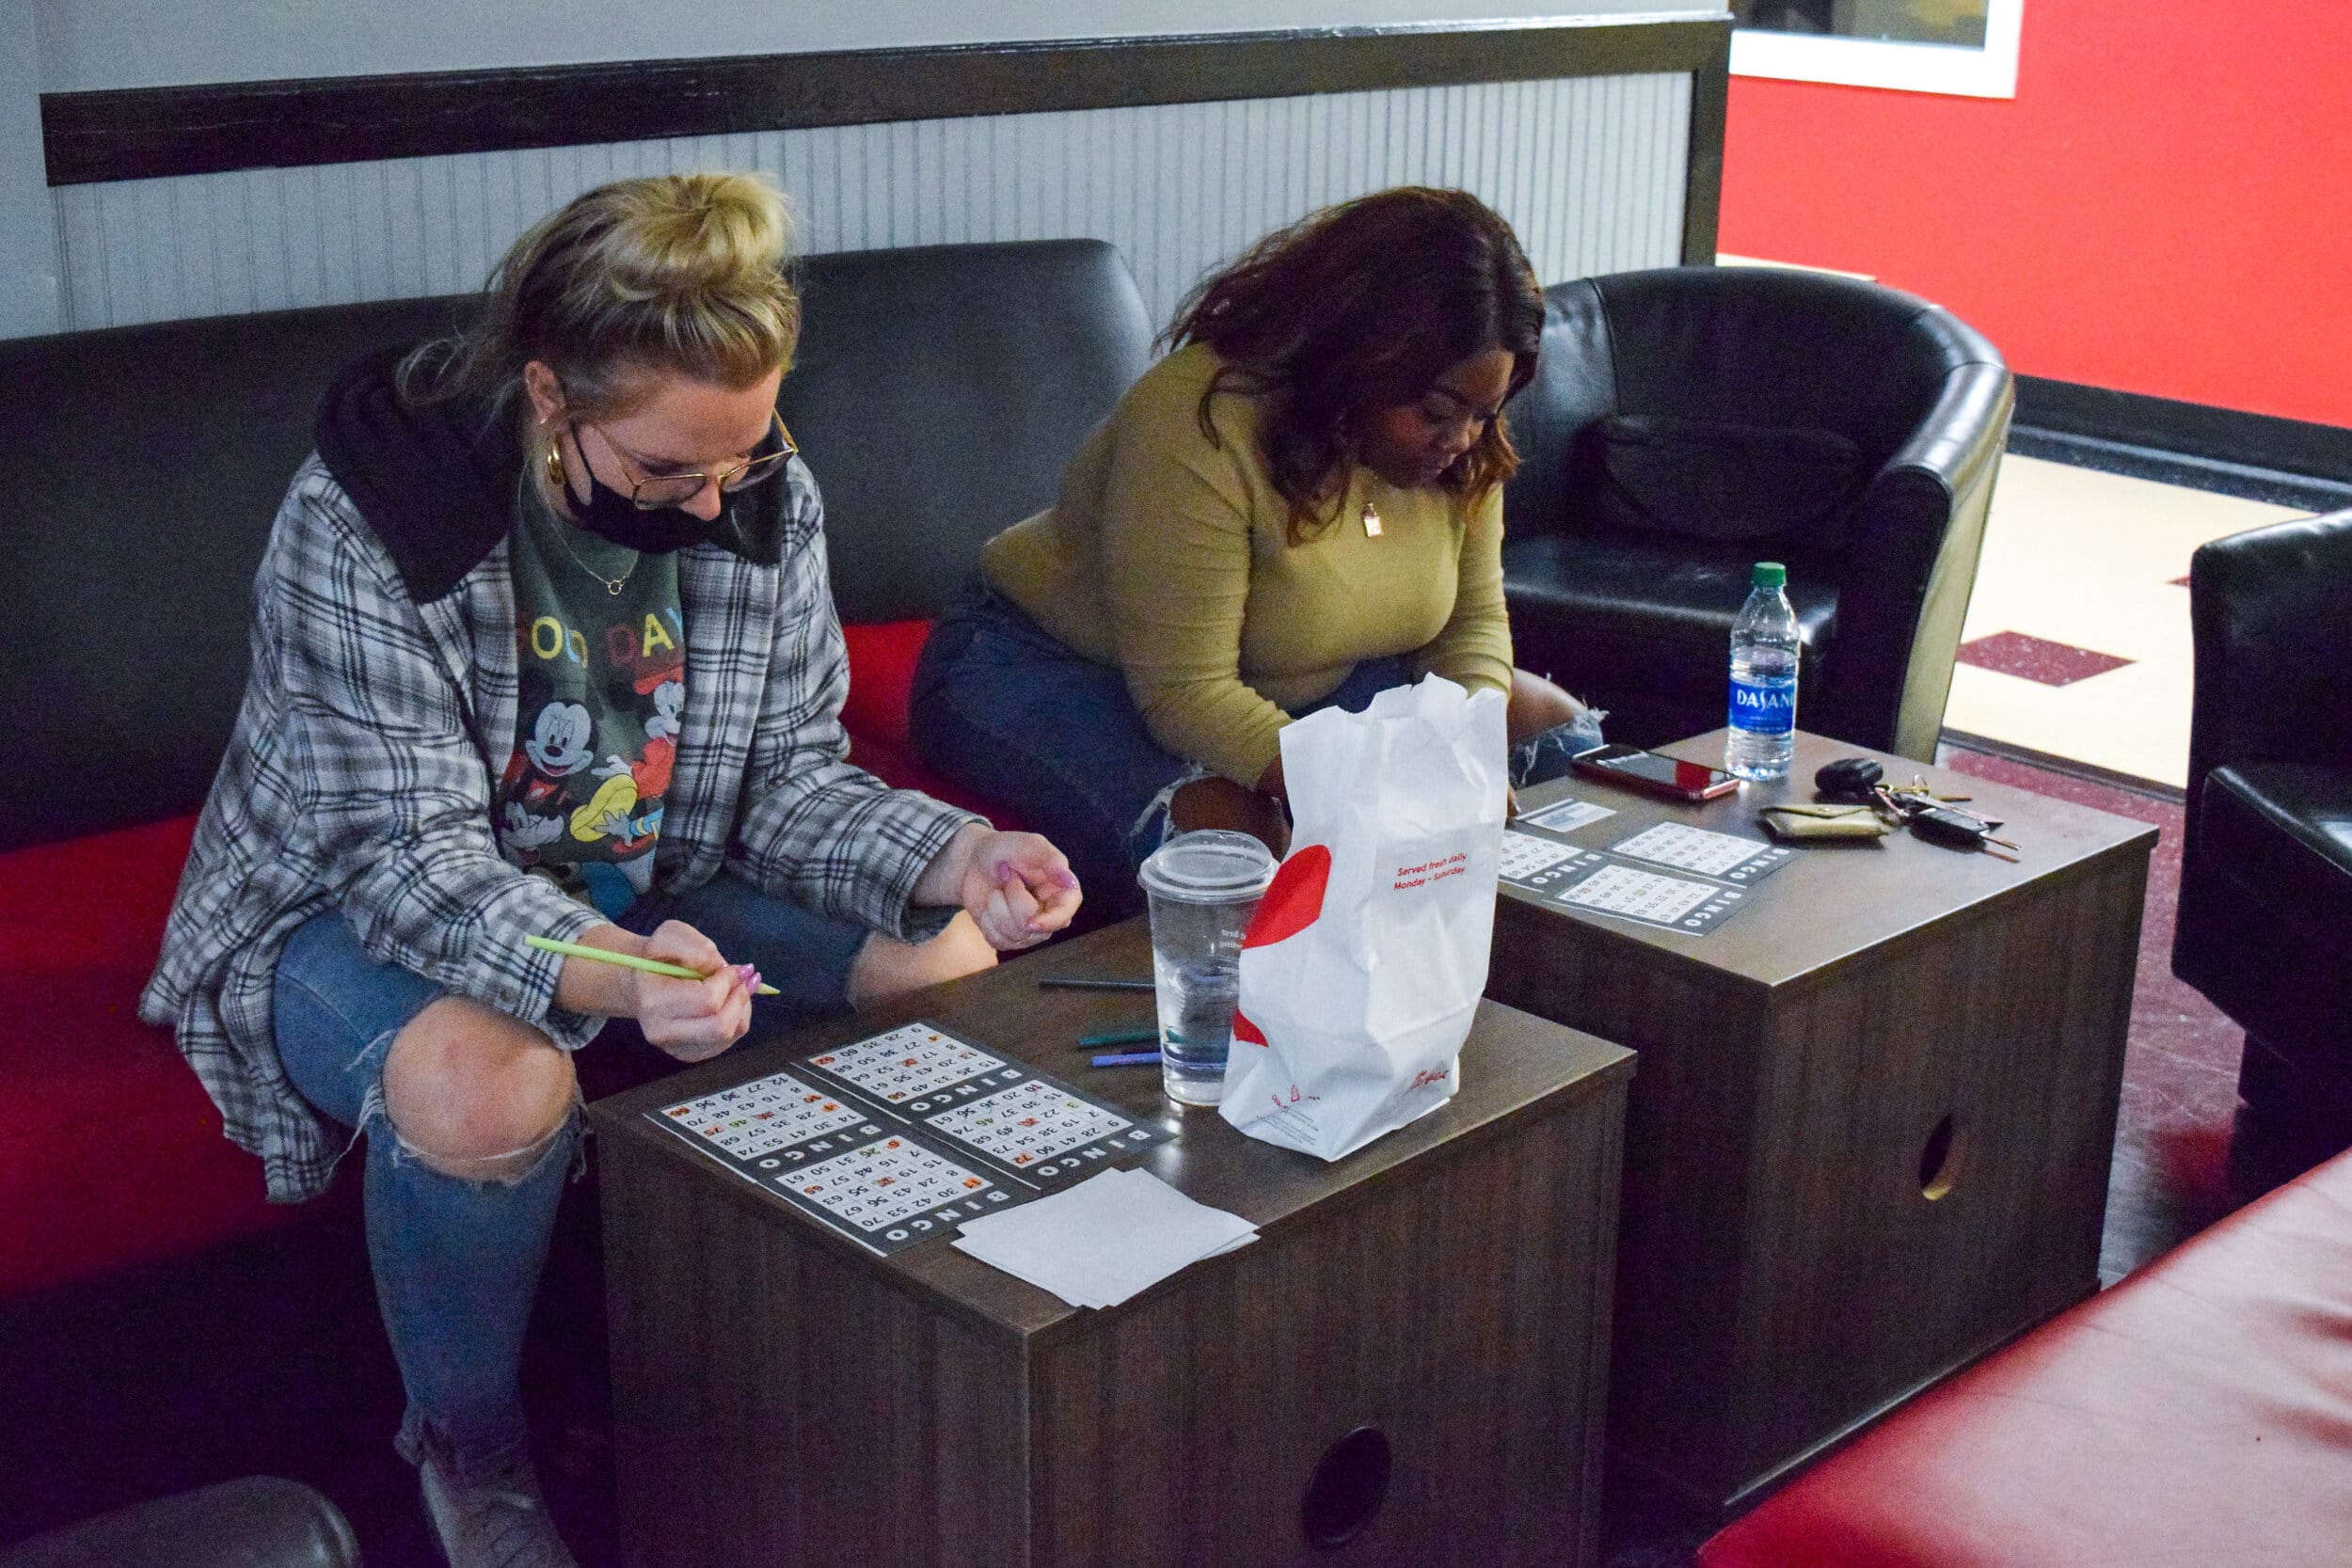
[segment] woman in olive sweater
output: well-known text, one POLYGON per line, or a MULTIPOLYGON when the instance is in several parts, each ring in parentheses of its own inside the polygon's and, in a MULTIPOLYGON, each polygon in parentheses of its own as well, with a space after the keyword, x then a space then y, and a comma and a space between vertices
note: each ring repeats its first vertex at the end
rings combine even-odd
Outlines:
POLYGON ((1469 194, 1407 187, 1320 212, 1272 236, 1195 291, 1168 335, 1174 351, 1142 377, 1071 462, 1057 504, 988 542, 979 582, 926 645, 914 686, 914 737, 928 765, 1013 812, 1067 851, 1093 903, 1115 914, 1136 907, 1134 870, 1169 830, 1239 826, 1281 850, 1286 836, 1279 731, 1295 718, 1327 705, 1359 709, 1381 689, 1430 673, 1507 693, 1517 774, 1538 765, 1526 743, 1579 723, 1581 706, 1550 682, 1514 669, 1502 585, 1502 483, 1517 466, 1501 410, 1534 372, 1544 298, 1508 226, 1469 194))

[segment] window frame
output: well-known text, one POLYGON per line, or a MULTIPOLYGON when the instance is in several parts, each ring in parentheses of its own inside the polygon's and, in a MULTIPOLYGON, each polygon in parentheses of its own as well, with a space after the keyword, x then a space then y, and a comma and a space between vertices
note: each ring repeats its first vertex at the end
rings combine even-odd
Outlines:
POLYGON ((1994 99, 2015 98, 2024 0, 1987 0, 1986 40, 1982 49, 1734 28, 1729 71, 1735 75, 1994 99))

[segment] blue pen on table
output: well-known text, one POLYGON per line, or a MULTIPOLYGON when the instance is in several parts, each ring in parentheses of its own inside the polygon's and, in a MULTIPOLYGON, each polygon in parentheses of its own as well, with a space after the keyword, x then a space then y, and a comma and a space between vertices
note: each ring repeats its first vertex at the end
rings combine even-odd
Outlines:
POLYGON ((1090 1058, 1091 1065, 1100 1068, 1159 1064, 1163 1058, 1161 1053, 1156 1050, 1147 1051, 1097 1054, 1090 1058))

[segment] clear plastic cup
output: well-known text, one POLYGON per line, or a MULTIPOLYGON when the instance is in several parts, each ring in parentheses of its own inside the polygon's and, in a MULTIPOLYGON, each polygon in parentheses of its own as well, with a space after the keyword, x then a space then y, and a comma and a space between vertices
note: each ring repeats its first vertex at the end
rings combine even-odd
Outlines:
POLYGON ((1238 960, 1245 930, 1276 869, 1275 857, 1256 837, 1239 832, 1202 830, 1172 836, 1143 863, 1139 878, 1148 896, 1164 1085, 1168 1098, 1186 1105, 1214 1105, 1221 1099, 1237 996, 1238 960))

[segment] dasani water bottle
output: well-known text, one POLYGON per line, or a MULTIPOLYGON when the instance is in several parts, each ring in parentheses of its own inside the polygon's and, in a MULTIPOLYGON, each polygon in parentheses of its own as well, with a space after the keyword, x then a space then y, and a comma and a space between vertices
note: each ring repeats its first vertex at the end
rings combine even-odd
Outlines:
POLYGON ((1734 623, 1730 641, 1727 769, 1744 780, 1775 780, 1787 775, 1793 753, 1800 641, 1796 618, 1785 593, 1786 566, 1777 562, 1757 562, 1753 569, 1751 592, 1734 623))

